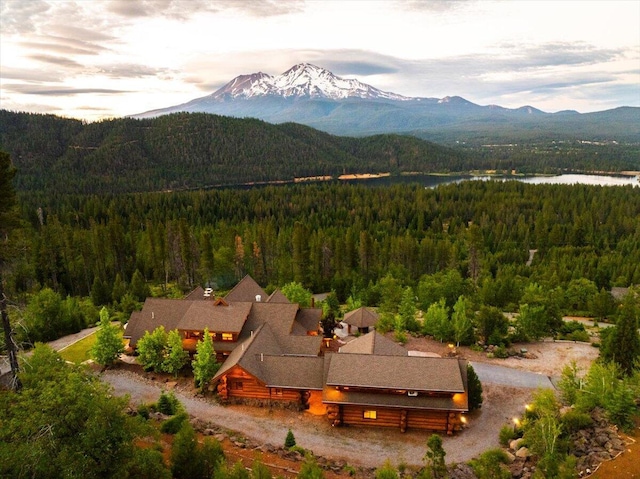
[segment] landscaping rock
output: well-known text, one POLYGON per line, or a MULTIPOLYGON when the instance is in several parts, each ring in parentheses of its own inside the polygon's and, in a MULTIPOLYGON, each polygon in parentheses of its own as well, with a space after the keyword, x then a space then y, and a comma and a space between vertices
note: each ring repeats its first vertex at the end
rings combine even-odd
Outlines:
POLYGON ((523 441, 522 437, 518 439, 515 439, 510 442, 510 446, 509 444, 511 450, 516 451, 520 448, 520 446, 523 441))
POLYGON ((529 449, 526 447, 520 447, 515 454, 516 457, 525 458, 529 457, 530 456, 529 449))

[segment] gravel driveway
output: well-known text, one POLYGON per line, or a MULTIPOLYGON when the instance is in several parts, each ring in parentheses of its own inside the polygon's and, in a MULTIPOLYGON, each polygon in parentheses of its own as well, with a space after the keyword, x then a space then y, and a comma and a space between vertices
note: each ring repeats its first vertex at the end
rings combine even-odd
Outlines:
MULTIPOLYGON (((241 406, 223 406, 176 390, 176 396, 192 416, 240 433, 257 441, 278 446, 282 444, 289 428, 293 431, 298 445, 311 450, 317 455, 335 459, 343 459, 350 464, 374 467, 380 466, 387 458, 397 465, 401 461, 409 465, 421 466, 426 449, 426 441, 430 433, 422 431, 411 431, 403 434, 398 429, 332 428, 324 417, 283 410, 241 406)), ((512 417, 521 415, 534 390, 530 388, 516 388, 487 384, 484 388, 484 404, 482 409, 469 416, 469 427, 455 436, 443 438, 447 462, 462 462, 470 459, 489 448, 498 446, 498 432, 503 425, 510 423, 512 417)), ((128 394, 133 404, 156 402, 162 390, 160 386, 131 372, 119 370, 106 370, 101 376, 103 380, 111 385, 118 396, 128 394)))
POLYGON ((508 386, 519 388, 554 388, 548 376, 537 373, 529 372, 491 364, 473 362, 472 365, 482 384, 492 384, 508 386))

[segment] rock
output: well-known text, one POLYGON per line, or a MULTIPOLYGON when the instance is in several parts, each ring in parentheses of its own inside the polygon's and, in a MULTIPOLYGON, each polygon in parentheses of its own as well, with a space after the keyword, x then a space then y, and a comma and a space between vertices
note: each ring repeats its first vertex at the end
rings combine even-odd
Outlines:
POLYGON ((172 390, 177 386, 177 382, 175 381, 170 381, 166 382, 165 386, 168 390, 172 390))
POLYGON ((236 441, 233 443, 236 447, 240 448, 244 448, 247 446, 242 442, 236 441))
POLYGON ((511 441, 509 446, 511 450, 516 451, 520 448, 520 446, 523 441, 522 437, 518 439, 515 439, 511 441))
POLYGON ((515 454, 517 456, 515 457, 526 458, 530 456, 530 455, 529 451, 527 447, 520 447, 515 454))
POLYGON ((214 430, 210 428, 205 428, 203 431, 203 435, 207 436, 211 436, 215 434, 215 430, 214 430))
POLYGON ((475 479, 476 477, 474 473, 470 466, 466 464, 457 464, 448 468, 448 477, 451 479, 475 479))
POLYGON ((599 446, 604 447, 605 445, 609 440, 609 438, 607 434, 600 432, 602 433, 597 434, 595 438, 595 441, 599 446))
POLYGON ((519 478, 523 475, 525 467, 524 466, 524 462, 521 458, 519 459, 518 459, 513 462, 508 466, 512 477, 515 478, 519 478))
POLYGON ((508 451, 505 451, 506 456, 507 456, 509 464, 514 462, 516 458, 515 455, 508 451))
POLYGON ((214 436, 216 440, 220 441, 221 443, 227 437, 226 435, 222 433, 219 433, 214 436))

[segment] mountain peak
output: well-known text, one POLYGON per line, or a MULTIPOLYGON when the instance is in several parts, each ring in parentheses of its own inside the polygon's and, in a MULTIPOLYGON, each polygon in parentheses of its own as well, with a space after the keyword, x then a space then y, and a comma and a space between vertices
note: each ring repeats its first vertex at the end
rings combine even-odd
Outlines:
POLYGON ((258 97, 271 96, 287 98, 320 98, 336 100, 350 98, 372 99, 411 100, 411 98, 380 90, 354 79, 344 79, 321 67, 308 63, 299 63, 278 76, 271 76, 261 72, 248 75, 240 75, 208 97, 213 100, 238 99, 246 99, 258 97))

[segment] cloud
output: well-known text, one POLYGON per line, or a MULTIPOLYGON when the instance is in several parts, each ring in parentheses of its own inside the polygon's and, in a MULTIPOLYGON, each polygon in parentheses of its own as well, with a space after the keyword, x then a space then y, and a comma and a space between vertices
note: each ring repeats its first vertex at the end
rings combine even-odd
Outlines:
POLYGON ((188 1, 178 0, 113 0, 106 3, 107 11, 127 18, 154 17, 162 16, 184 21, 198 14, 209 13, 216 13, 224 11, 235 11, 257 17, 267 17, 299 12, 303 10, 304 0, 220 0, 213 2, 202 0, 192 0, 188 1))
POLYGON ((28 1, 20 0, 3 0, 0 4, 0 16, 2 19, 2 29, 4 33, 21 34, 30 33, 36 31, 36 19, 49 11, 51 7, 48 3, 42 0, 32 0, 28 1))
POLYGON ((167 74, 170 70, 162 68, 155 68, 137 64, 118 64, 116 65, 103 66, 99 68, 98 72, 112 78, 138 78, 161 75, 162 74, 167 74))
POLYGON ((436 1, 414 0, 396 0, 394 3, 398 9, 402 9, 412 11, 423 11, 437 13, 442 13, 461 8, 476 2, 476 0, 440 0, 436 1))
POLYGON ((64 67, 71 68, 82 68, 83 65, 75 61, 68 58, 60 57, 49 55, 28 55, 29 58, 42 62, 64 67))
POLYGON ((65 96, 83 94, 118 94, 131 93, 131 91, 123 90, 96 88, 84 88, 58 87, 22 84, 4 84, 3 89, 17 93, 29 95, 56 96, 65 96))
POLYGON ((105 48, 98 47, 94 49, 81 48, 70 46, 53 43, 27 42, 21 42, 20 45, 26 48, 41 51, 46 50, 68 55, 96 55, 100 53, 96 49, 103 49, 105 48))
POLYGON ((39 69, 22 69, 3 66, 0 72, 0 78, 15 80, 20 80, 28 82, 35 82, 39 83, 50 82, 61 82, 64 77, 56 72, 56 73, 39 69))
POLYGON ((70 25, 67 23, 62 24, 51 25, 50 30, 64 38, 65 41, 77 43, 83 45, 91 45, 92 48, 103 48, 96 45, 92 42, 111 41, 117 39, 114 36, 107 34, 103 31, 96 29, 91 29, 70 25))

